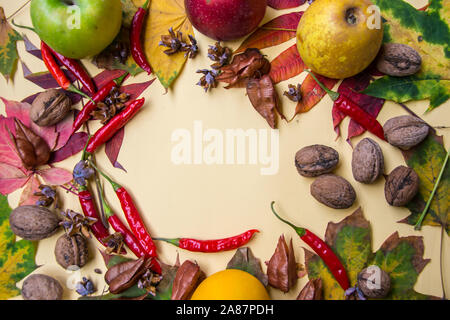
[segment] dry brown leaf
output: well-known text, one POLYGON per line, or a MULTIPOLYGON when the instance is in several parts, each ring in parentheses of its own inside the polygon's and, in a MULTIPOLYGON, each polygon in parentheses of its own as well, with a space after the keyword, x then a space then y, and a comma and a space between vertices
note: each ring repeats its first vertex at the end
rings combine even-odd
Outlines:
POLYGON ((188 260, 187 260, 178 268, 173 284, 171 300, 188 300, 196 288, 205 277, 205 275, 198 265, 188 260))
POLYGON ((322 300, 323 298, 323 286, 321 277, 316 279, 313 279, 308 282, 301 291, 298 296, 296 300, 322 300))
POLYGON ((284 235, 281 235, 278 241, 278 243, 275 251, 268 263, 267 272, 269 283, 272 287, 277 288, 286 293, 294 286, 297 280, 297 265, 294 252, 292 238, 290 241, 289 248, 286 242, 284 235))

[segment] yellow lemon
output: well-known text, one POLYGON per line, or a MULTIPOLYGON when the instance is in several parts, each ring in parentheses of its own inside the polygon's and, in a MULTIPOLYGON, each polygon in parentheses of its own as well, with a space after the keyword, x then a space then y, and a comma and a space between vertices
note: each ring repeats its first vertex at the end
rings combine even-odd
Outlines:
POLYGON ((315 0, 305 12, 300 21, 297 31, 297 46, 304 63, 313 71, 319 74, 330 78, 341 79, 353 76, 367 68, 377 55, 382 44, 383 34, 383 28, 378 8, 369 0, 315 0))
POLYGON ((235 269, 227 269, 214 274, 205 279, 197 288, 193 294, 191 299, 194 300, 271 300, 266 289, 260 281, 250 273, 235 269))

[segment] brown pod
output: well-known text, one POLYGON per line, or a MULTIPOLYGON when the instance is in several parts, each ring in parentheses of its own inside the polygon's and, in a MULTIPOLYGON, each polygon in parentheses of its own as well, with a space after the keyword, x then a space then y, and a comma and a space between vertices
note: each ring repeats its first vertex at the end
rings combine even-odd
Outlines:
POLYGON ((63 289, 60 283, 55 279, 49 276, 42 274, 33 274, 26 278, 23 284, 21 292, 22 296, 25 300, 61 300, 63 293, 63 289))
POLYGON ((375 182, 378 178, 384 171, 384 159, 382 151, 378 143, 373 140, 369 138, 365 138, 356 145, 353 151, 352 158, 352 172, 355 180, 359 182, 369 184, 375 182))
POLYGON ((322 300, 323 298, 323 285, 321 277, 316 279, 313 279, 308 281, 308 282, 298 295, 296 300, 322 300))
POLYGON ((390 144, 399 148, 403 150, 407 150, 423 141, 427 136, 429 132, 429 127, 424 121, 417 117, 410 115, 404 115, 389 119, 383 127, 384 132, 387 140, 390 144))
POLYGON ((189 300, 191 296, 199 284, 205 279, 205 275, 196 262, 195 264, 187 259, 178 269, 175 278, 173 282, 173 286, 171 300, 189 300))
POLYGON ((51 211, 48 208, 32 205, 18 207, 11 212, 9 219, 10 227, 14 234, 24 239, 33 241, 47 238, 56 233, 59 229, 59 225, 60 219, 51 211))
POLYGON ((82 236, 78 234, 71 236, 64 234, 57 240, 54 251, 56 260, 62 267, 66 269, 72 266, 83 267, 87 263, 89 256, 88 248, 86 239, 82 236))
POLYGON ((393 206, 403 206, 410 202, 419 191, 419 185, 420 181, 418 176, 416 172, 411 168, 404 166, 397 166, 389 175, 386 180, 385 185, 385 196, 388 203, 393 206))
POLYGON ((421 56, 416 50, 409 46, 404 44, 396 43, 388 43, 382 46, 381 53, 377 60, 377 69, 387 75, 399 77, 412 75, 416 73, 420 70, 422 62, 421 56))
POLYGON ((318 177, 311 185, 310 190, 312 195, 316 200, 325 205, 332 208, 339 209, 344 209, 348 208, 352 206, 356 199, 356 193, 354 189, 350 183, 345 179, 339 176, 332 174, 326 174, 318 177))
POLYGON ((335 169, 339 161, 339 155, 337 151, 330 147, 318 144, 305 147, 301 149, 296 153, 295 158, 295 165, 299 174, 306 177, 315 177, 327 173, 329 173, 335 169))

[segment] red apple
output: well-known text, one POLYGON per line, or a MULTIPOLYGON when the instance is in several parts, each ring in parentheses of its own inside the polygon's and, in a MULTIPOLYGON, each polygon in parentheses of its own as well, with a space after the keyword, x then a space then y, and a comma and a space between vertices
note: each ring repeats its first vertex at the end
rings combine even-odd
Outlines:
POLYGON ((247 35, 254 31, 264 17, 267 5, 267 0, 185 0, 185 6, 188 17, 191 22, 196 29, 207 36, 216 40, 223 41, 228 41, 237 39, 247 35))

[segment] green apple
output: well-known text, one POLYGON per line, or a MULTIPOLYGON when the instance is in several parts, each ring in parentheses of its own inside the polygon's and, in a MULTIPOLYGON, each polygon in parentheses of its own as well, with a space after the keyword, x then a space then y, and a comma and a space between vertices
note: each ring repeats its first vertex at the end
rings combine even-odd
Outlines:
POLYGON ((69 58, 80 59, 96 55, 106 48, 115 38, 120 30, 122 22, 122 5, 121 0, 32 0, 30 9, 32 22, 36 32, 40 38, 56 51, 69 58))

